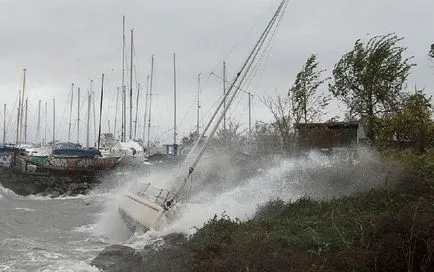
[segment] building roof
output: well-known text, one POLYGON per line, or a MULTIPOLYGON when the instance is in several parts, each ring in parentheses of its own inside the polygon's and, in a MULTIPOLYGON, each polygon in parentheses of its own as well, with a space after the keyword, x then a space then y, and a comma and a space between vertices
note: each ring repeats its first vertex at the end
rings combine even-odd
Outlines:
POLYGON ((353 128, 357 129, 359 126, 359 121, 352 121, 348 122, 336 122, 316 123, 296 123, 295 126, 296 129, 309 129, 325 127, 332 129, 347 128, 353 128))

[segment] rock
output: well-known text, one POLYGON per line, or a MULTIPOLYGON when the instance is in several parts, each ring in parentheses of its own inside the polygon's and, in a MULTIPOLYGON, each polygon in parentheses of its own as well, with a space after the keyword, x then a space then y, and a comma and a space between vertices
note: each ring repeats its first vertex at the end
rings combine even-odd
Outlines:
POLYGON ((59 195, 60 195, 58 191, 54 191, 51 195, 50 197, 53 198, 59 197, 59 195))
POLYGON ((96 258, 92 260, 91 265, 92 265, 105 272, 121 272, 125 271, 132 272, 139 272, 143 271, 144 264, 144 260, 141 253, 130 247, 119 245, 112 245, 105 248, 96 258))
POLYGON ((162 237, 164 241, 165 245, 164 247, 167 248, 174 248, 182 246, 187 240, 187 238, 185 234, 181 233, 172 233, 162 237))

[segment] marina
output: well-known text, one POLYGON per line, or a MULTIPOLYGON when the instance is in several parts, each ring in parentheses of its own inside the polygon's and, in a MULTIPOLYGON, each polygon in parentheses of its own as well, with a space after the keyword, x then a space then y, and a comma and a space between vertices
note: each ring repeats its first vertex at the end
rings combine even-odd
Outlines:
POLYGON ((432 65, 434 61, 434 39, 425 26, 434 24, 432 1, 400 3, 390 0, 347 3, 343 0, 327 2, 277 0, 267 1, 112 1, 0 1, 0 60, 0 272, 7 272, 280 271, 433 271, 434 200, 434 139, 432 65))

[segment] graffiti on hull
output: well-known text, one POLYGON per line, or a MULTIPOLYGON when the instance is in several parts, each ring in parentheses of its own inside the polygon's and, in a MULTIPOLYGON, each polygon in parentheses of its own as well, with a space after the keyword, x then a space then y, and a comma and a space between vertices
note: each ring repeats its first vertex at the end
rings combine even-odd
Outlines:
POLYGON ((112 167, 119 161, 120 157, 106 157, 88 158, 68 157, 34 156, 29 156, 24 159, 28 162, 36 165, 41 167, 54 169, 61 170, 100 170, 107 169, 112 167))
POLYGON ((0 156, 0 167, 10 167, 12 162, 13 157, 13 153, 1 153, 0 156))

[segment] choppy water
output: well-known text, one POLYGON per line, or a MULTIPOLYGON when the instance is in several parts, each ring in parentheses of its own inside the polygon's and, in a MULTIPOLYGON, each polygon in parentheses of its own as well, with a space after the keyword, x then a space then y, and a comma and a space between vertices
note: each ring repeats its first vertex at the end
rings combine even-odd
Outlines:
POLYGON ((234 172, 224 165, 215 165, 225 160, 210 160, 202 165, 202 174, 224 168, 228 171, 217 170, 220 176, 212 175, 220 180, 200 183, 200 174, 196 181, 199 188, 186 204, 181 219, 165 229, 131 236, 128 232, 117 211, 117 203, 122 192, 132 180, 141 180, 145 182, 152 182, 156 185, 164 185, 161 180, 171 176, 161 170, 146 176, 124 178, 124 186, 111 185, 111 188, 95 189, 90 195, 56 199, 35 196, 21 197, 6 189, 0 187, 0 271, 99 271, 89 263, 103 248, 112 243, 120 243, 138 248, 155 241, 162 235, 175 231, 190 234, 215 214, 220 215, 224 213, 233 218, 247 219, 253 216, 257 207, 273 198, 280 198, 284 200, 294 200, 303 196, 309 196, 317 198, 325 198, 347 194, 358 190, 383 185, 385 169, 372 155, 365 156, 357 165, 348 167, 347 162, 331 161, 320 156, 311 156, 301 159, 279 159, 265 168, 258 167, 256 174, 243 180, 234 180, 230 178, 234 172), (226 171, 232 174, 225 176, 226 171))
POLYGON ((95 218, 102 207, 97 195, 91 196, 66 199, 53 199, 38 197, 20 197, 7 190, 0 188, 0 271, 99 271, 89 265, 91 259, 111 241, 104 238, 93 235, 92 230, 95 226, 95 218))

